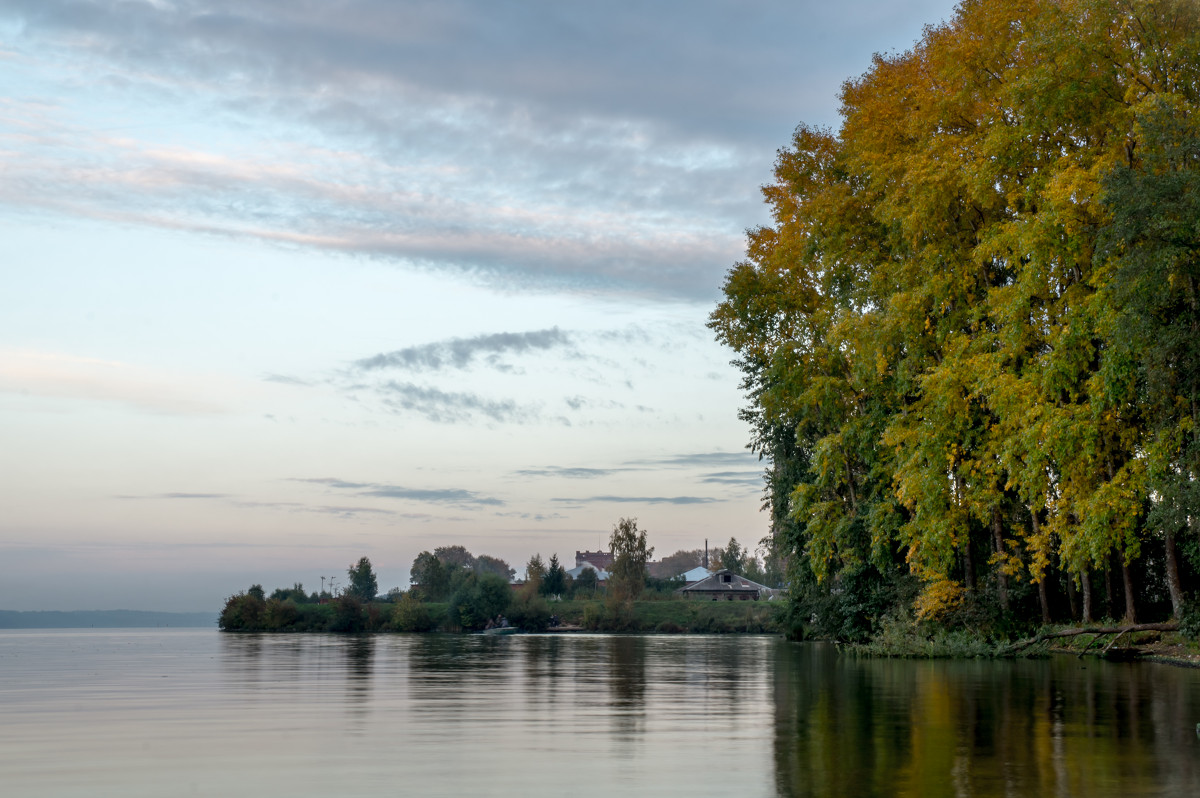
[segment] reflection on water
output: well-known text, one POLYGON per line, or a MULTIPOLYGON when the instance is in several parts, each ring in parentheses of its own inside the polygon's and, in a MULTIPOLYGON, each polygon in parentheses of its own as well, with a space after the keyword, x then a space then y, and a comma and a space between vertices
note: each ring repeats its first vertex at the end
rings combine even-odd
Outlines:
POLYGON ((1200 673, 1157 666, 1119 665, 1064 659, 1016 663, 859 660, 840 656, 832 648, 762 637, 614 636, 232 636, 195 630, 78 631, 0 633, 0 789, 3 796, 328 795, 678 795, 814 796, 929 795, 1200 795, 1200 673))
POLYGON ((1081 661, 1072 657, 1023 662, 945 661, 923 662, 852 659, 823 646, 792 646, 775 659, 776 734, 774 748, 778 793, 797 796, 938 795, 999 796, 1200 795, 1200 745, 1196 731, 1200 718, 1200 673, 1162 666, 1081 661))

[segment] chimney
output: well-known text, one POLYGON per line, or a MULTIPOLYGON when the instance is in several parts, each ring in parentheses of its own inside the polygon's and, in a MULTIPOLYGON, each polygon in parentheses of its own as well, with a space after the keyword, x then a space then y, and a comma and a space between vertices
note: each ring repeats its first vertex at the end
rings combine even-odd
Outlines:
POLYGON ((707 570, 709 566, 708 542, 706 538, 705 545, 705 551, 703 565, 706 570, 707 570))

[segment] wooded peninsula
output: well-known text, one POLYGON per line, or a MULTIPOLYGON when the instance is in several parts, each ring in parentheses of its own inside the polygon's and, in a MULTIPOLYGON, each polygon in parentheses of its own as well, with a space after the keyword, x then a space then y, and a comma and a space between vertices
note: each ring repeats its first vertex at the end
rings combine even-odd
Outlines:
MULTIPOLYGON (((754 585, 753 589, 686 596, 685 569, 700 570, 702 550, 680 551, 654 564, 650 560, 654 550, 635 519, 622 518, 613 528, 607 552, 584 552, 601 558, 606 571, 588 564, 567 571, 554 553, 547 564, 538 553, 527 562, 523 581, 515 579, 516 571, 500 558, 469 553, 462 545, 448 545, 418 554, 409 570, 413 584, 407 591, 395 588, 379 597, 377 577, 367 556, 347 569, 347 585, 341 590, 306 593, 301 583, 266 594, 259 584, 228 599, 218 622, 223 631, 320 632, 377 632, 576 631, 690 633, 777 632, 780 602, 771 601, 776 591, 740 577, 739 584, 754 585)), ((705 558, 720 574, 732 569, 777 581, 782 577, 745 550, 734 539, 705 558)))

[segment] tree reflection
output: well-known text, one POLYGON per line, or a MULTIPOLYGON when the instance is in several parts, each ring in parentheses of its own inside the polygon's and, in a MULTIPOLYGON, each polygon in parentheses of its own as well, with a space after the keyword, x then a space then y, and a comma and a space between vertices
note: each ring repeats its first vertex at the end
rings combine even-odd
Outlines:
POLYGON ((370 635, 357 635, 347 638, 344 649, 346 674, 347 697, 352 709, 365 711, 370 694, 374 662, 374 637, 370 635))
POLYGON ((644 723, 646 678, 646 638, 641 636, 618 636, 610 639, 608 647, 609 681, 611 696, 610 706, 614 709, 611 715, 614 730, 620 738, 628 739, 639 731, 644 723))
POLYGON ((778 793, 793 796, 935 795, 1111 795, 1115 794, 1200 795, 1195 726, 1199 714, 1196 673, 1148 665, 1118 665, 1064 658, 1033 662, 861 660, 838 655, 831 647, 803 644, 780 647, 775 664, 776 730, 774 748, 778 793))

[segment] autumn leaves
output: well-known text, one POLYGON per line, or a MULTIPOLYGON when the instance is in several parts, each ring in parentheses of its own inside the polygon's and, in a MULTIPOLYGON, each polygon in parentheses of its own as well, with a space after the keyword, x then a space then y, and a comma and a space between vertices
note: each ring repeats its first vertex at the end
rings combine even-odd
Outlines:
POLYGON ((801 126, 776 163, 776 182, 763 189, 774 223, 749 234, 747 259, 731 270, 709 326, 738 354, 756 447, 774 462, 768 484, 777 544, 793 555, 793 566, 828 582, 847 572, 910 573, 924 586, 915 606, 924 615, 937 616, 985 588, 1005 607, 1018 584, 1039 586, 1016 611, 1048 618, 1059 604, 1086 618, 1100 613, 1091 582, 1108 577, 1119 611, 1132 619, 1145 595, 1166 584, 1178 611, 1179 581, 1175 539, 1194 518, 1200 357, 1196 280, 1200 272, 1200 137, 1192 120, 1200 95, 1200 19, 1195 2, 999 1, 962 3, 957 16, 902 55, 878 57, 868 71, 843 87, 843 127, 836 133, 801 126))

